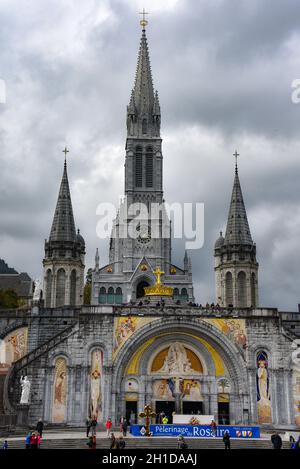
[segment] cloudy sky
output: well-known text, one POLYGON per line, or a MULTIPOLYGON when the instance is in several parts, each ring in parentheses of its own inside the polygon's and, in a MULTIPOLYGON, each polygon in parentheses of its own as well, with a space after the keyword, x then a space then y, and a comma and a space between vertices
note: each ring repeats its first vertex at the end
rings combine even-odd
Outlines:
MULTIPOLYGON (((159 91, 162 114, 165 198, 169 202, 205 202, 205 242, 203 248, 191 252, 197 302, 214 301, 213 246, 220 230, 225 228, 234 174, 233 152, 237 148, 240 154, 239 171, 252 234, 257 246, 260 269, 260 304, 295 311, 299 302, 300 256, 300 196, 299 185, 300 163, 300 105, 291 101, 292 81, 300 77, 300 12, 298 0, 56 0, 0 0, 0 77, 6 83, 6 103, 0 105, 0 256, 19 271, 26 271, 34 277, 41 276, 44 240, 49 234, 63 167, 63 148, 66 142, 69 148, 69 177, 76 223, 87 242, 87 266, 93 266, 96 246, 100 247, 101 264, 107 263, 107 242, 96 237, 96 207, 101 202, 117 202, 124 188, 123 176, 126 107, 133 83, 140 37, 139 12, 144 6, 150 13, 147 33, 155 88, 159 91)), ((173 253, 175 262, 182 264, 184 243, 176 241, 173 253)))

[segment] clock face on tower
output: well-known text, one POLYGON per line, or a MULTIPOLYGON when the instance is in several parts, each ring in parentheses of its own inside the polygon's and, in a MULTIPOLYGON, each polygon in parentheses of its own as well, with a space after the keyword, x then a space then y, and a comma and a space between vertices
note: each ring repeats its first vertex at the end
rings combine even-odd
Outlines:
POLYGON ((149 226, 147 225, 142 226, 138 225, 136 229, 138 233, 137 240, 140 245, 146 245, 150 243, 151 239, 151 230, 149 226))

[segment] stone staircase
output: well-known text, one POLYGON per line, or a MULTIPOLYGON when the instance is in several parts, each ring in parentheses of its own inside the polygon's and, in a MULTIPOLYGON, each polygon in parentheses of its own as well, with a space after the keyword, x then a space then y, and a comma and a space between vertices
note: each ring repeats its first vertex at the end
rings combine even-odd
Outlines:
POLYGON ((10 414, 16 413, 15 412, 14 404, 16 400, 16 392, 18 387, 13 385, 17 376, 20 376, 20 373, 23 369, 28 367, 32 362, 48 352, 71 335, 76 333, 78 329, 78 325, 77 321, 72 324, 61 331, 47 341, 28 353, 20 359, 16 361, 10 369, 5 379, 2 390, 2 396, 1 403, 4 408, 5 413, 10 414))
MULTIPOLYGON (((177 438, 129 438, 131 437, 125 439, 127 449, 158 449, 162 450, 167 449, 177 449, 177 438)), ((47 439, 47 437, 42 440, 41 449, 88 449, 86 444, 87 440, 86 438, 75 438, 47 439)), ((205 439, 193 439, 186 439, 189 449, 224 449, 224 445, 222 439, 215 438, 205 439)), ((231 440, 231 449, 273 449, 270 440, 239 440, 231 440)), ((9 444, 9 449, 25 449, 25 437, 21 440, 8 440, 9 444)), ((105 438, 97 439, 97 449, 109 449, 109 440, 105 438)), ((289 449, 289 442, 283 442, 283 449, 289 449)))

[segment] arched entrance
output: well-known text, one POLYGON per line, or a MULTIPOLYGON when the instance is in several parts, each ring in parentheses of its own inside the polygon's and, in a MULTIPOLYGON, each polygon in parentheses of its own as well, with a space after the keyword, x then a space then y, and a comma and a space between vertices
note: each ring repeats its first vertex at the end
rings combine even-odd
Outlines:
POLYGON ((243 411, 247 406, 244 396, 248 395, 245 364, 239 351, 230 340, 215 327, 197 319, 191 318, 181 322, 180 328, 173 318, 153 319, 151 323, 145 319, 139 319, 141 323, 140 330, 127 340, 115 362, 115 368, 116 372, 113 379, 113 385, 118 391, 113 395, 112 406, 113 415, 116 421, 126 413, 127 401, 135 402, 137 413, 142 412, 145 405, 150 404, 154 410, 160 411, 161 402, 165 403, 166 409, 171 410, 170 402, 174 403, 176 413, 186 411, 190 413, 208 415, 214 415, 215 420, 230 419, 230 424, 243 424, 243 411), (135 380, 139 387, 135 395, 128 393, 125 386, 126 379, 135 380), (172 365, 173 355, 178 356, 178 349, 182 358, 178 369, 172 365), (180 343, 181 352, 178 346, 174 347, 175 342, 180 343), (226 382, 220 382, 220 378, 226 378, 226 382), (162 396, 159 400, 154 394, 162 396))
POLYGON ((147 280, 142 280, 137 284, 136 291, 136 297, 137 299, 142 297, 146 295, 145 294, 144 288, 148 286, 149 286, 149 282, 145 281, 147 280))

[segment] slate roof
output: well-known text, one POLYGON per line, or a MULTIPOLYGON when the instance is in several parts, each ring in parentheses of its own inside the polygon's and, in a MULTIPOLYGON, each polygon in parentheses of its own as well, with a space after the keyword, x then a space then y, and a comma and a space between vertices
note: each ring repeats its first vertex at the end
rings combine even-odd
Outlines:
POLYGON ((253 243, 249 226, 241 187, 237 167, 236 168, 232 194, 229 211, 226 231, 224 244, 236 245, 240 244, 247 245, 252 245, 253 243))

